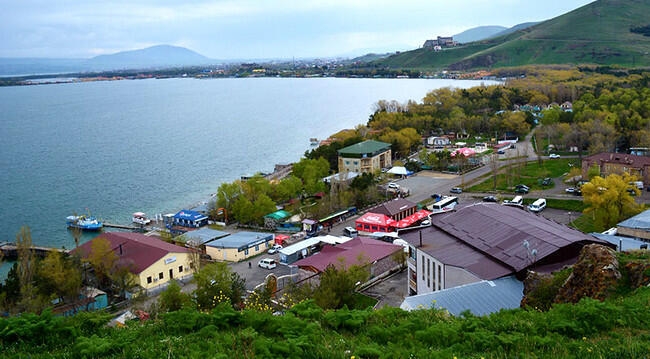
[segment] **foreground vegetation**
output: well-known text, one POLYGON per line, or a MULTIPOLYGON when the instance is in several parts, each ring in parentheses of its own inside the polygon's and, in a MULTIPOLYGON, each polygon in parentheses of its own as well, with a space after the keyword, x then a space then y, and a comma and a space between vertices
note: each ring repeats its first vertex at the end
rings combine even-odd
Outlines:
POLYGON ((387 308, 376 311, 343 309, 327 312, 310 301, 304 302, 278 316, 268 311, 245 310, 237 313, 230 305, 221 305, 208 312, 185 309, 161 315, 159 319, 144 322, 132 321, 123 328, 110 328, 105 325, 108 319, 106 315, 85 313, 67 318, 54 316, 49 313, 38 315, 31 314, 0 320, 0 341, 4 357, 22 357, 28 353, 33 358, 57 357, 76 358, 205 358, 470 358, 637 358, 646 356, 650 349, 650 312, 646 310, 650 297, 650 289, 642 287, 627 297, 601 302, 586 298, 576 304, 555 304, 547 313, 531 310, 510 310, 484 317, 475 317, 467 313, 459 318, 451 317, 443 311, 427 310, 408 312, 395 308, 387 308))

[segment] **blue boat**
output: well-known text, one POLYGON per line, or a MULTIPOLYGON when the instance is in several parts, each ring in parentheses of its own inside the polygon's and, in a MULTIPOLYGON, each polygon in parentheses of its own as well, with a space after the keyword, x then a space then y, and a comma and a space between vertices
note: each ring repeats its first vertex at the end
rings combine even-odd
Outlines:
POLYGON ((92 231, 100 231, 103 227, 103 223, 95 218, 94 216, 82 216, 73 215, 66 218, 66 223, 69 228, 78 228, 83 230, 92 231))

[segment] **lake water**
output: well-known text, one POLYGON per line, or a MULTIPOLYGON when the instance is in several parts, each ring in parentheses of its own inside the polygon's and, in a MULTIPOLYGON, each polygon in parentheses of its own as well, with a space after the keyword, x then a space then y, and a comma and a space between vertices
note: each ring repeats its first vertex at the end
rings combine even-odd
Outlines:
POLYGON ((325 78, 303 79, 251 78, 200 80, 194 79, 128 80, 16 87, 0 87, 0 184, 0 241, 12 241, 22 225, 30 226, 34 244, 55 247, 73 248, 74 242, 65 225, 65 217, 74 213, 82 214, 88 211, 107 222, 129 224, 132 212, 172 213, 208 198, 223 183, 258 172, 272 172, 275 164, 295 162, 310 148, 309 137, 324 138, 340 130, 366 123, 377 100, 420 101, 430 90, 448 86, 465 88, 480 85, 477 81, 414 79, 357 79, 325 78))

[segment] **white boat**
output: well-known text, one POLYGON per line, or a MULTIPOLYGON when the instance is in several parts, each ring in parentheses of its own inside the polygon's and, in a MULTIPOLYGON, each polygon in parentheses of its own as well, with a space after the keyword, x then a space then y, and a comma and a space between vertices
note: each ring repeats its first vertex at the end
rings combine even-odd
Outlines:
POLYGON ((133 223, 139 224, 142 225, 147 225, 151 223, 151 219, 149 219, 147 218, 145 213, 143 212, 135 212, 134 214, 133 212, 132 219, 133 223))
POLYGON ((98 231, 102 229, 103 223, 92 216, 82 216, 73 215, 66 218, 66 223, 69 228, 78 228, 82 230, 93 231, 98 231))
POLYGON ((316 138, 310 138, 310 144, 313 146, 317 146, 319 144, 319 140, 316 138))

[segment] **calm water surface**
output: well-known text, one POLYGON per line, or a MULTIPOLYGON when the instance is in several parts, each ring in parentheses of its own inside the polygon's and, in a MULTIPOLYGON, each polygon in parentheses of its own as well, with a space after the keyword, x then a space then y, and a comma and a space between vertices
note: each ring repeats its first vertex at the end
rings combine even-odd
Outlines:
POLYGON ((115 81, 0 88, 0 199, 0 241, 12 241, 22 225, 30 226, 34 243, 47 246, 73 248, 74 242, 65 225, 65 217, 73 213, 86 213, 87 209, 106 222, 128 224, 132 212, 171 213, 206 199, 222 184, 259 171, 271 172, 275 164, 295 162, 309 149, 309 137, 325 138, 339 130, 366 123, 377 100, 420 101, 428 91, 445 86, 464 87, 478 86, 481 82, 463 81, 396 79, 290 79, 259 78, 205 80, 183 79, 115 81))

